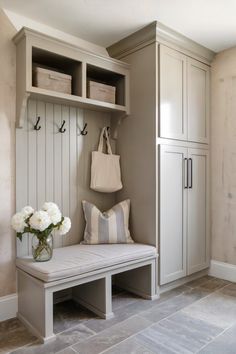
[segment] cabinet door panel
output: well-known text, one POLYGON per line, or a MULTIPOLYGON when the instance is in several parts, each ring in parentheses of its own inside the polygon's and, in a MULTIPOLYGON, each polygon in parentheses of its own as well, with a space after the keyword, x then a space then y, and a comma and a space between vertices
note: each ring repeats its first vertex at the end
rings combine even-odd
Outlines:
POLYGON ((209 177, 209 162, 208 151, 197 149, 189 149, 189 157, 192 161, 192 168, 189 165, 189 176, 191 180, 188 184, 193 186, 188 191, 188 248, 187 252, 188 256, 188 275, 208 267, 209 265, 209 209, 208 205, 209 183, 208 181, 209 177), (192 170, 192 177, 191 175, 191 171, 192 170))
POLYGON ((210 70, 208 66, 199 62, 196 60, 188 58, 188 72, 187 70, 188 81, 188 140, 203 143, 207 143, 209 139, 209 97, 210 93, 209 80, 210 70))
POLYGON ((186 56, 176 51, 164 46, 160 45, 160 136, 164 138, 170 138, 182 140, 187 140, 187 125, 186 102, 186 56))
POLYGON ((186 219, 187 215, 186 211, 187 205, 187 189, 183 189, 186 182, 186 175, 185 159, 187 155, 187 148, 161 145, 160 148, 160 284, 164 284, 180 278, 186 275, 186 219))

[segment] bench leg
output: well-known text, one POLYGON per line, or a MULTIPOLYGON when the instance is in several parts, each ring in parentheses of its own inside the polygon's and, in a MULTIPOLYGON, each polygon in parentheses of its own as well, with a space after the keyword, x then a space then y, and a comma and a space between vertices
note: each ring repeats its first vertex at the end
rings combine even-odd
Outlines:
POLYGON ((51 339, 55 336, 53 332, 53 294, 48 290, 44 288, 42 283, 22 271, 18 271, 18 278, 17 276, 18 284, 18 311, 17 316, 33 334, 39 338, 43 343, 51 339))
POLYGON ((156 262, 154 259, 151 264, 138 268, 115 275, 115 284, 120 287, 128 291, 136 294, 146 299, 153 300, 159 298, 159 293, 157 283, 157 271, 156 262))
POLYGON ((108 319, 114 316, 112 309, 112 298, 111 281, 111 277, 112 276, 108 275, 103 278, 87 283, 77 286, 72 289, 72 296, 74 300, 90 310, 96 314, 101 318, 108 319))

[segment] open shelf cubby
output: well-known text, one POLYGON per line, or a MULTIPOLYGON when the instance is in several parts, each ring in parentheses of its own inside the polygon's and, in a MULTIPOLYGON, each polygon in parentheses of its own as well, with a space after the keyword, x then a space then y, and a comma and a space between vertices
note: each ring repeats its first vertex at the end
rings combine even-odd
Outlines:
POLYGON ((88 64, 87 65, 86 75, 87 83, 88 86, 89 81, 93 81, 104 84, 112 86, 116 87, 115 105, 125 106, 125 75, 120 74, 100 67, 88 64))
MULTIPOLYGON (((37 67, 48 69, 57 72, 69 75, 72 77, 72 95, 82 96, 82 63, 73 59, 63 56, 59 55, 55 53, 40 49, 41 48, 32 47, 32 71, 37 67)), ((33 79, 33 71, 32 74, 32 86, 34 86, 33 79)))

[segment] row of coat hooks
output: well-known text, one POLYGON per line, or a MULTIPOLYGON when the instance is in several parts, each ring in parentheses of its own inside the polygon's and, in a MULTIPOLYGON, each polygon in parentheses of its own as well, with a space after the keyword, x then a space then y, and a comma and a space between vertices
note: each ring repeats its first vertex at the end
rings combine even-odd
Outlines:
MULTIPOLYGON (((40 116, 38 116, 37 119, 36 124, 34 126, 34 130, 39 131, 41 129, 40 122, 40 116)), ((84 136, 88 134, 87 127, 87 123, 85 123, 83 128, 80 133, 84 136)), ((66 123, 64 119, 62 122, 61 128, 60 126, 59 131, 61 133, 65 133, 66 129, 67 128, 64 128, 65 123, 66 123)), ((107 130, 109 134, 109 129, 111 128, 107 127, 107 130)))

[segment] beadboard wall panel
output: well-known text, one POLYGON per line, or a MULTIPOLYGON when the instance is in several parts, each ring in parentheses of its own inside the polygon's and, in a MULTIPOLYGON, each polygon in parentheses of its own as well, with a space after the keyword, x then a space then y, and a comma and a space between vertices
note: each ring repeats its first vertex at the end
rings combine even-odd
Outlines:
MULTIPOLYGON (((83 199, 93 202, 100 208, 104 210, 111 207, 115 202, 115 195, 95 192, 89 188, 90 180, 91 152, 97 148, 101 127, 110 125, 110 114, 101 112, 95 112, 62 105, 33 100, 29 99, 24 127, 16 130, 16 208, 18 212, 25 204, 39 209, 45 201, 53 201, 59 205, 63 214, 71 218, 72 226, 70 233, 65 236, 54 236, 54 247, 60 247, 80 242, 83 236, 84 226, 84 218, 81 203, 83 199), (40 123, 41 129, 37 131, 33 129, 38 116, 40 116, 40 123), (80 133, 86 122, 88 134, 83 137, 80 133), (58 132, 63 120, 65 120, 65 133, 58 132)), ((31 254, 31 235, 23 235, 23 242, 17 241, 17 255, 21 256, 31 254)))

